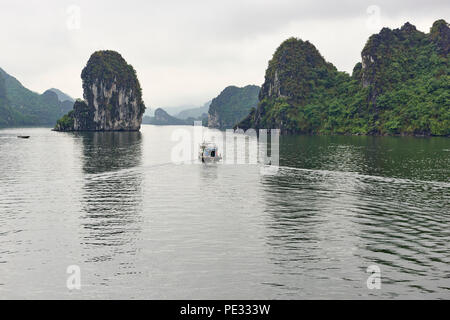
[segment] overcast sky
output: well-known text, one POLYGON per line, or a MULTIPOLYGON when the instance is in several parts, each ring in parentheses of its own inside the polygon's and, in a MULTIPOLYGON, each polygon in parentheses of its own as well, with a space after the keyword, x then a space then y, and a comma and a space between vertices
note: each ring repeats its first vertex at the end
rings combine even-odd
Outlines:
POLYGON ((408 20, 420 30, 428 32, 433 21, 442 18, 450 21, 450 0, 371 1, 265 0, 174 0, 129 0, 125 1, 103 0, 75 0, 71 1, 51 0, 0 0, 0 27, 3 34, 0 55, 0 67, 17 78, 28 88, 41 93, 50 87, 55 87, 75 97, 82 97, 80 74, 90 55, 96 50, 109 49, 118 51, 137 71, 147 107, 155 108, 161 106, 200 105, 218 95, 223 88, 230 85, 262 84, 268 61, 282 41, 292 36, 311 41, 328 61, 336 65, 339 70, 351 72, 356 62, 360 61, 360 53, 367 39, 371 34, 379 31, 381 26, 396 28, 408 20))

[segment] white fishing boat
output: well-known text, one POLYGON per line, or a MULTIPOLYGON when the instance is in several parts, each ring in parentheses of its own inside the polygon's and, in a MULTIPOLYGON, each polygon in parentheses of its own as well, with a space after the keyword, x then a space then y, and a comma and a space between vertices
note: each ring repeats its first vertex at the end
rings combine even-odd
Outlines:
POLYGON ((209 142, 204 142, 200 144, 199 149, 199 160, 203 163, 213 163, 222 160, 222 156, 218 153, 218 148, 216 144, 209 142))

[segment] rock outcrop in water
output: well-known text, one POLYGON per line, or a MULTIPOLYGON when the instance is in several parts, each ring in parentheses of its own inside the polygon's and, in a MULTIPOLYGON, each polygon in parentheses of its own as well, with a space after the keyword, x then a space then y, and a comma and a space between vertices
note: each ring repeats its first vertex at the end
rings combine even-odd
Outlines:
POLYGON ((252 108, 256 108, 258 101, 258 96, 260 91, 260 87, 253 85, 249 85, 242 88, 234 86, 230 86, 226 88, 214 99, 213 99, 209 108, 208 117, 208 127, 212 128, 223 129, 233 128, 238 123, 248 115, 252 108))
POLYGON ((120 54, 114 51, 98 51, 91 56, 86 66, 83 70, 81 76, 83 83, 83 94, 84 100, 77 100, 74 105, 74 109, 58 121, 55 130, 58 131, 136 131, 140 130, 143 115, 145 111, 145 106, 142 100, 142 91, 134 68, 125 61, 120 54))
POLYGON ((251 111, 250 115, 238 124, 239 128, 247 129, 251 127, 256 128, 280 128, 283 133, 294 133, 302 130, 296 120, 299 108, 310 103, 320 103, 334 93, 330 89, 334 84, 338 75, 337 69, 323 58, 314 45, 309 42, 294 38, 290 38, 283 42, 275 52, 266 71, 265 81, 259 94, 259 104, 257 108, 251 111))
POLYGON ((405 23, 401 28, 395 29, 383 28, 380 33, 371 36, 362 51, 361 60, 354 68, 352 76, 344 72, 340 72, 330 63, 326 62, 317 49, 309 42, 293 38, 286 40, 276 51, 267 69, 264 83, 261 90, 258 107, 244 120, 239 123, 239 128, 279 128, 284 133, 330 134, 399 135, 429 135, 446 136, 450 135, 450 98, 449 94, 450 72, 450 26, 445 20, 437 20, 428 34, 420 31, 410 23, 405 23))

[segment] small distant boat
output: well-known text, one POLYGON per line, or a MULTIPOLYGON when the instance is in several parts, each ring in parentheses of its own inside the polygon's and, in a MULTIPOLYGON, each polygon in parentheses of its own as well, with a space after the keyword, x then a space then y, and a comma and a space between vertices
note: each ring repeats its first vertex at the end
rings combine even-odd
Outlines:
POLYGON ((29 136, 20 135, 16 137, 18 137, 19 138, 24 139, 28 139, 31 137, 29 136))
POLYGON ((202 142, 204 143, 200 144, 199 151, 199 160, 203 162, 201 163, 206 163, 217 162, 221 160, 222 160, 222 156, 218 153, 218 148, 216 144, 209 142, 202 142))

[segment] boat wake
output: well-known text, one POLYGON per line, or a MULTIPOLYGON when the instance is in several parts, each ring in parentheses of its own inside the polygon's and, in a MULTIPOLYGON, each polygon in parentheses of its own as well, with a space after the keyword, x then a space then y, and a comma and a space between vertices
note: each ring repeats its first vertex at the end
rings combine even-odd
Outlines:
POLYGON ((442 187, 446 188, 450 188, 450 183, 441 181, 423 180, 408 179, 406 178, 390 177, 371 175, 362 174, 357 172, 347 171, 335 171, 331 170, 311 169, 300 168, 284 166, 279 166, 279 174, 284 175, 288 175, 294 171, 297 172, 302 172, 314 174, 327 175, 332 175, 336 177, 349 178, 356 178, 395 184, 431 184, 442 187))

